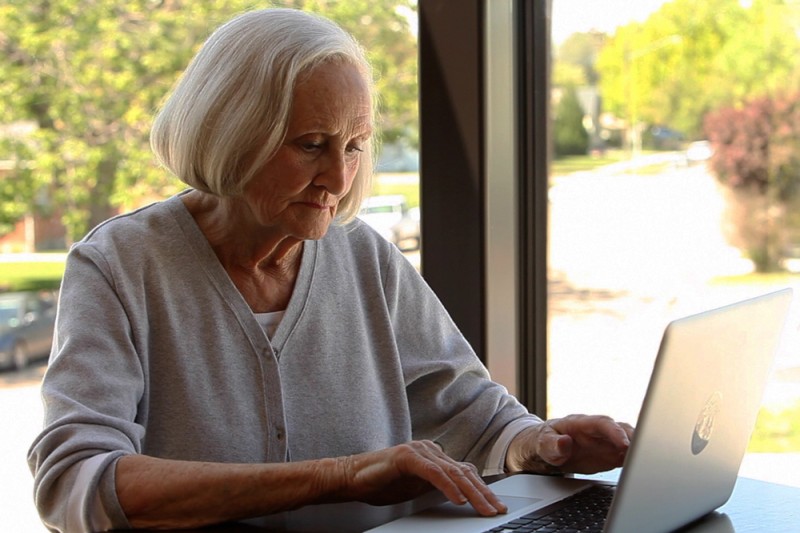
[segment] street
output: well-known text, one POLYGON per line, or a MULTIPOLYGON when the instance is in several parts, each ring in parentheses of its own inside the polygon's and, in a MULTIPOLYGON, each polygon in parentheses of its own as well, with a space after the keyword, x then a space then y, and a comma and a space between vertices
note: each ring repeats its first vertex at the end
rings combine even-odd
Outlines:
POLYGON ((727 241, 724 234, 725 201, 722 189, 702 165, 689 167, 676 165, 659 174, 639 174, 613 164, 591 172, 583 172, 555 178, 550 191, 550 270, 568 277, 572 284, 583 287, 617 289, 649 295, 675 294, 688 285, 703 285, 713 276, 746 272, 752 267, 727 241))
MULTIPOLYGON (((659 174, 638 174, 635 170, 611 167, 555 178, 550 197, 549 328, 549 368, 548 391, 550 417, 577 412, 601 413, 635 423, 665 325, 673 319, 781 288, 786 284, 713 284, 714 277, 746 273, 753 267, 725 239, 725 195, 703 166, 676 165, 659 174)), ((800 402, 800 340, 800 312, 795 301, 773 375, 766 392, 764 405, 777 410, 800 402)), ((790 467, 781 466, 800 477, 800 449, 790 467)), ((771 479, 782 478, 777 470, 771 479)))
POLYGON ((42 421, 42 407, 39 395, 39 384, 45 367, 44 363, 40 363, 20 372, 0 372, 0 426, 2 433, 0 440, 0 500, 0 531, 18 533, 40 533, 46 531, 39 519, 33 504, 33 480, 26 461, 28 447, 41 429, 42 421))

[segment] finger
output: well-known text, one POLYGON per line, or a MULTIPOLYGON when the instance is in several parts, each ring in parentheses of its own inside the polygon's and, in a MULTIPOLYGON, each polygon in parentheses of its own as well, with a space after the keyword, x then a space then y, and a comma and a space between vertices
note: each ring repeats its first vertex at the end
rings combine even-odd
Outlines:
POLYGON ((632 433, 632 428, 629 424, 616 422, 612 421, 612 425, 611 425, 608 433, 610 440, 618 446, 627 449, 630 444, 632 433))
POLYGON ((631 425, 627 423, 622 423, 620 424, 626 433, 626 434, 628 438, 629 442, 632 441, 635 430, 635 428, 631 425))
POLYGON ((468 463, 460 463, 443 454, 433 453, 428 457, 423 471, 420 476, 442 492, 450 501, 458 505, 471 504, 478 513, 485 516, 493 516, 499 513, 507 513, 507 508, 488 487, 478 474, 475 466, 468 463))
POLYGON ((605 441, 620 450, 625 450, 630 444, 630 435, 622 423, 617 422, 608 416, 600 415, 589 416, 585 415, 570 415, 564 418, 555 420, 551 423, 555 430, 561 433, 570 435, 580 440, 586 438, 605 441))
POLYGON ((467 498, 469 502, 478 513, 487 516, 493 516, 499 513, 503 514, 509 511, 507 507, 483 480, 479 475, 477 470, 474 465, 467 463, 461 463, 462 472, 464 476, 463 481, 467 484, 460 488, 467 498))
POLYGON ((585 473, 592 473, 617 467, 623 464, 629 447, 633 429, 630 425, 618 423, 607 416, 570 415, 564 418, 551 420, 546 423, 551 428, 542 428, 538 450, 541 462, 557 467, 565 471, 585 473), (567 434, 572 440, 564 439, 567 434))
POLYGON ((573 449, 573 439, 568 435, 559 433, 551 424, 546 422, 541 429, 538 440, 538 447, 537 454, 541 460, 550 465, 559 466, 564 464, 571 457, 573 449))

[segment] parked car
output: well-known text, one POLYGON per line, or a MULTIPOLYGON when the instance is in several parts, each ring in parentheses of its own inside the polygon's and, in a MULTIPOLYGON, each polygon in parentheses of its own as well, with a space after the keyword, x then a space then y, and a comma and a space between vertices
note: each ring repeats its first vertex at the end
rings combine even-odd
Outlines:
POLYGON ((700 141, 696 141, 689 144, 686 151, 686 160, 689 165, 705 162, 713 156, 714 151, 709 141, 705 140, 700 141))
POLYGON ((780 266, 787 271, 795 274, 800 273, 800 244, 790 244, 784 248, 784 250, 780 260, 780 266))
POLYGON ((30 292, 18 292, 0 293, 0 367, 22 369, 35 359, 45 358, 49 355, 53 338, 55 318, 55 297, 50 293, 30 292))
POLYGON ((403 195, 380 195, 367 198, 363 203, 358 217, 373 228, 386 239, 405 251, 418 249, 421 241, 420 228, 420 212, 418 207, 409 208, 403 195))

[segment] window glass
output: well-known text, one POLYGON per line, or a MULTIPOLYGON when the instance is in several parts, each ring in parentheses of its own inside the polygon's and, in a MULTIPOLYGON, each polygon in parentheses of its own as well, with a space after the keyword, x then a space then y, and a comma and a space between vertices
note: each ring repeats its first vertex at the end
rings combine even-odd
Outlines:
MULTIPOLYGON (((0 290, 45 286, 56 289, 63 274, 66 249, 104 219, 168 197, 185 186, 154 163, 148 141, 152 114, 212 29, 238 13, 257 7, 292 7, 320 13, 343 26, 363 43, 374 69, 377 90, 380 139, 374 195, 400 195, 402 202, 390 204, 378 223, 385 237, 397 243, 419 265, 419 224, 416 0, 381 0, 365 2, 332 2, 324 0, 285 0, 254 3, 248 0, 210 0, 131 2, 119 1, 79 3, 56 0, 45 2, 4 2, 0 12, 4 53, 0 59, 0 93, 4 94, 0 123, 0 290)), ((0 368, 0 450, 5 460, 0 468, 0 499, 14 513, 0 512, 0 531, 44 531, 33 503, 33 479, 25 461, 27 450, 42 427, 43 414, 39 388, 48 361, 45 354, 20 370, 0 368)), ((22 323, 26 314, 8 302, 0 302, 0 334, 22 323)), ((55 310, 55 294, 42 304, 37 301, 29 311, 51 321, 55 310)), ((0 365, 13 362, 10 343, 0 344, 0 365)))
MULTIPOLYGON (((558 0, 553 3, 552 29, 553 47, 551 108, 553 153, 549 193, 549 356, 548 399, 550 416, 591 411, 635 422, 665 325, 673 319, 775 289, 800 284, 800 224, 797 207, 800 191, 800 4, 773 0, 713 0, 699 3, 687 0, 558 0)), ((742 473, 766 479, 797 484, 800 477, 800 357, 797 313, 793 311, 742 473)))
POLYGON ((366 199, 359 217, 372 226, 389 241, 394 243, 417 268, 421 270, 421 238, 419 176, 419 130, 417 100, 418 91, 417 82, 418 62, 417 39, 418 18, 415 2, 395 2, 394 11, 402 23, 393 27, 394 32, 401 36, 394 39, 400 44, 393 47, 387 45, 387 54, 393 56, 391 61, 377 62, 378 77, 383 85, 380 120, 383 133, 378 151, 371 197, 366 199), (394 213, 395 217, 375 216, 379 214, 394 213), (395 104, 389 107, 384 100, 392 100, 395 104))

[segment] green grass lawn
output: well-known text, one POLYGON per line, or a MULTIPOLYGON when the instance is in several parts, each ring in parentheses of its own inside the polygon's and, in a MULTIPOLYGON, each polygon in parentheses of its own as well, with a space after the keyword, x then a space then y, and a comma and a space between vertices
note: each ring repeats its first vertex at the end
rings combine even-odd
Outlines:
MULTIPOLYGON (((630 160, 631 156, 630 152, 626 150, 610 150, 600 156, 594 155, 571 156, 553 159, 550 166, 550 173, 553 177, 566 175, 574 172, 585 171, 590 171, 611 164, 630 160)), ((662 173, 674 168, 674 162, 668 161, 643 165, 637 165, 628 170, 621 170, 622 173, 632 172, 638 175, 653 175, 662 173)), ((641 155, 655 154, 659 152, 648 151, 644 151, 641 155)))
POLYGON ((63 254, 54 254, 52 260, 20 261, 21 262, 0 261, 0 290, 5 291, 40 290, 58 289, 63 276, 65 264, 63 254))
POLYGON ((599 156, 594 156, 586 155, 555 158, 551 161, 551 174, 555 176, 567 174, 574 172, 592 170, 596 168, 626 160, 630 157, 630 153, 623 150, 610 150, 599 156))
POLYGON ((747 285, 752 286, 763 285, 767 286, 788 285, 800 281, 800 274, 785 272, 759 273, 754 272, 740 275, 720 276, 716 277, 711 280, 711 285, 722 286, 747 285))
POLYGON ((748 448, 748 452, 761 453, 767 453, 800 452, 800 402, 794 405, 783 409, 775 410, 764 408, 760 411, 756 426, 748 448))
POLYGON ((401 195, 405 197, 409 207, 414 207, 419 206, 419 199, 420 195, 418 182, 394 182, 389 180, 383 181, 377 176, 374 182, 372 190, 372 195, 401 195))

